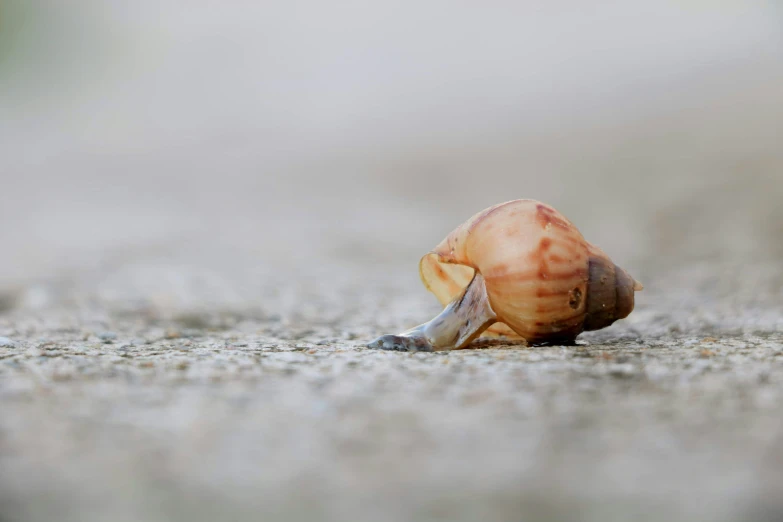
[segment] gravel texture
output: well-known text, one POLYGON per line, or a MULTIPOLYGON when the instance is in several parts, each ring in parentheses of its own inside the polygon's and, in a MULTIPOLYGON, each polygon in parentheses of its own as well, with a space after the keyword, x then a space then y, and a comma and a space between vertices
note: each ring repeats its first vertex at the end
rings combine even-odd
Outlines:
POLYGON ((211 520, 216 519, 377 520, 622 520, 777 520, 783 511, 779 501, 783 479, 783 423, 779 415, 783 392, 783 325, 779 311, 722 301, 701 305, 656 294, 655 283, 644 292, 634 315, 609 329, 585 335, 578 346, 533 348, 485 340, 464 351, 413 354, 372 351, 362 345, 376 334, 404 328, 438 310, 424 290, 375 275, 361 285, 344 276, 316 286, 288 284, 261 306, 165 312, 149 303, 132 307, 99 301, 74 306, 12 310, 0 318, 0 333, 12 341, 0 347, 0 417, 3 520, 211 520))

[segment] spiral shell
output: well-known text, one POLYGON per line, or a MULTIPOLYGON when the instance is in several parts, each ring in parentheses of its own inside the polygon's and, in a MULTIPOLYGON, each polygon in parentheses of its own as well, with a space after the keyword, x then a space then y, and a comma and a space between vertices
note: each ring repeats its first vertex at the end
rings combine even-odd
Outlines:
POLYGON ((532 343, 573 341, 582 331, 600 329, 628 316, 634 307, 634 292, 642 289, 642 285, 611 261, 603 251, 587 242, 575 226, 566 218, 550 206, 534 200, 515 200, 496 205, 476 214, 449 234, 436 248, 421 259, 419 267, 422 281, 444 306, 463 291, 477 272, 483 276, 489 301, 499 320, 484 333, 524 339, 532 343))

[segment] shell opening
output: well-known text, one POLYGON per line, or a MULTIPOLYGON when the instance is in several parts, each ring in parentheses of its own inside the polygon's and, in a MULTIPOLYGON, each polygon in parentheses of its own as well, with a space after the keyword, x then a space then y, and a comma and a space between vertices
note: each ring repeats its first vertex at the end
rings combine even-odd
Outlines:
POLYGON ((471 266, 444 262, 437 253, 429 253, 420 260, 420 277, 426 288, 433 293, 443 306, 447 305, 465 289, 473 278, 475 271, 471 266))

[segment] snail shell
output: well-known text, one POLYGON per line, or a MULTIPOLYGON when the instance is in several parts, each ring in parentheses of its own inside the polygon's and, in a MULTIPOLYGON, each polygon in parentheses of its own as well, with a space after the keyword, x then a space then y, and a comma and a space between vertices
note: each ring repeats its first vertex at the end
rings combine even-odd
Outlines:
POLYGON ((516 200, 496 205, 476 214, 449 234, 436 248, 421 259, 419 267, 422 281, 444 306, 463 293, 476 274, 483 276, 487 299, 498 320, 484 333, 524 339, 530 343, 570 343, 583 331, 602 329, 629 315, 634 307, 634 292, 644 288, 598 248, 588 242, 571 222, 552 207, 534 200, 516 200))

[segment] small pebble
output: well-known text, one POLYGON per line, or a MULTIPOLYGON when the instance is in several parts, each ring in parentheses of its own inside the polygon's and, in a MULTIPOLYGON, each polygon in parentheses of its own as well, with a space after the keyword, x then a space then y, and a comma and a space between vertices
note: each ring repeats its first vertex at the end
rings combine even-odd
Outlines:
POLYGON ((13 347, 15 346, 15 342, 10 339, 6 337, 0 337, 0 347, 13 347))
POLYGON ((110 344, 111 343, 115 340, 117 339, 117 334, 113 332, 103 332, 98 334, 98 338, 106 344, 110 344))

